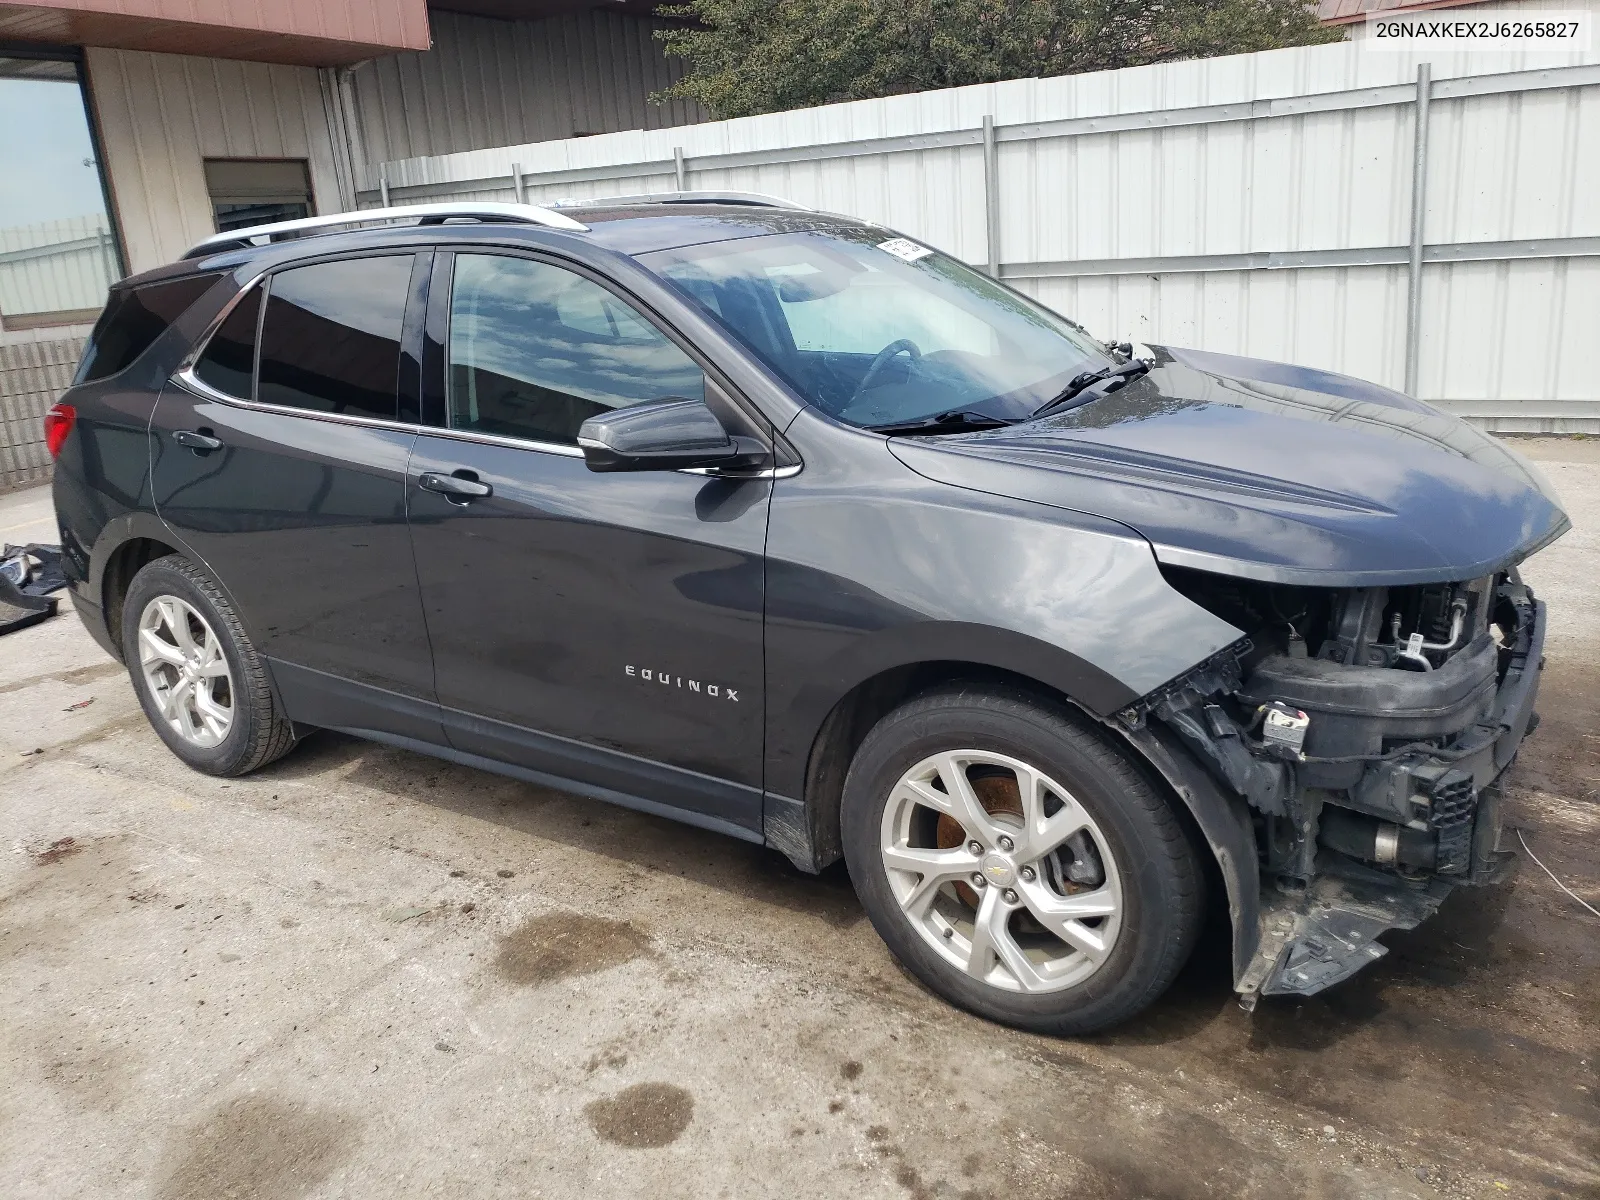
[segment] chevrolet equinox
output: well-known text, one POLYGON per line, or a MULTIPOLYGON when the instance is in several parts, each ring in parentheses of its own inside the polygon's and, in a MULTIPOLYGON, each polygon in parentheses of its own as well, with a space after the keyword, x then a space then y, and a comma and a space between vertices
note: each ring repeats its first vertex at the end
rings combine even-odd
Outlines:
POLYGON ((1099 343, 1076 324, 955 259, 879 226, 748 194, 680 193, 569 205, 433 204, 229 231, 113 288, 72 387, 46 418, 58 519, 75 609, 98 643, 126 664, 150 725, 184 763, 217 776, 257 771, 324 727, 646 811, 773 848, 810 873, 842 858, 875 929, 911 972, 957 1006, 1043 1033, 1088 1033, 1126 1019, 1162 995, 1192 950, 1209 893, 1232 924, 1232 978, 1242 1001, 1323 990, 1385 953, 1379 934, 1424 920, 1452 888, 1500 879, 1500 781, 1532 724, 1546 618, 1516 567, 1569 524, 1537 470, 1490 437, 1407 395, 1329 372, 1196 350, 1099 343))

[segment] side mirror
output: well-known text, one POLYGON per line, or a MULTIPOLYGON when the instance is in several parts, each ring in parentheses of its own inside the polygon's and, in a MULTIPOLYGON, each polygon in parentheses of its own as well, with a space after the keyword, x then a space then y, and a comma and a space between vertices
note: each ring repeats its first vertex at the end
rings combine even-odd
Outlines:
POLYGON ((690 399, 670 399, 610 411, 587 419, 580 428, 577 440, 590 470, 600 472, 667 470, 714 468, 751 471, 767 465, 770 457, 766 448, 754 438, 729 435, 704 402, 690 399))

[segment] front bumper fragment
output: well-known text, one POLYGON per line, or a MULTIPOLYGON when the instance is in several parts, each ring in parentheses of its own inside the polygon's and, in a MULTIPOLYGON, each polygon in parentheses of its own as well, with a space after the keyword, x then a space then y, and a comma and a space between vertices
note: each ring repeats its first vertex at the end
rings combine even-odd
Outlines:
POLYGON ((1459 845, 1459 856, 1438 863, 1441 872, 1411 877, 1365 865, 1338 854, 1318 854, 1317 873, 1303 889, 1264 888, 1257 951, 1235 981, 1242 1005, 1251 1009, 1260 995, 1312 995, 1340 982, 1388 952, 1376 938, 1391 929, 1409 930, 1433 914, 1456 885, 1489 885, 1506 879, 1515 868, 1515 855, 1500 849, 1503 782, 1524 738, 1536 726, 1535 711, 1547 618, 1546 606, 1528 596, 1529 616, 1513 646, 1507 647, 1507 668, 1495 696, 1491 716, 1476 727, 1471 751, 1431 760, 1425 753, 1381 768, 1412 779, 1432 773, 1460 780, 1475 801, 1453 844, 1459 845))
POLYGON ((1471 831, 1471 864, 1469 877, 1457 880, 1436 876, 1411 881, 1343 859, 1331 863, 1300 893, 1275 888, 1262 897, 1259 947, 1235 985, 1242 1004, 1250 1010, 1260 995, 1312 995, 1342 981, 1387 954, 1387 948, 1375 939, 1386 931, 1412 929, 1436 912, 1442 902, 1460 883, 1489 884, 1502 882, 1514 872, 1517 858, 1499 847, 1501 828, 1501 794, 1498 783, 1480 791, 1471 831))

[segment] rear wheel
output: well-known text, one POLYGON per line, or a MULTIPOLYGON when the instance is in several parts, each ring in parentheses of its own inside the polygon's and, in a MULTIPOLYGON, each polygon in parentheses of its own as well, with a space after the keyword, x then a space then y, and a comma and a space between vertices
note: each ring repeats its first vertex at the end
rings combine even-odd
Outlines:
POLYGON ((295 743, 291 724, 277 712, 266 671, 221 589, 206 573, 179 555, 170 555, 147 564, 134 577, 123 603, 124 658, 148 720, 170 749, 188 765, 215 776, 244 775, 284 755, 295 743))
POLYGON ((1042 1032, 1082 1035, 1131 1017, 1164 992, 1192 949, 1201 911, 1201 874, 1187 832, 1165 799, 1115 745, 1073 714, 1020 692, 955 687, 914 699, 882 720, 865 739, 847 776, 843 805, 845 851, 854 883, 877 930, 900 959, 928 986, 955 1004, 991 1019, 1042 1032))

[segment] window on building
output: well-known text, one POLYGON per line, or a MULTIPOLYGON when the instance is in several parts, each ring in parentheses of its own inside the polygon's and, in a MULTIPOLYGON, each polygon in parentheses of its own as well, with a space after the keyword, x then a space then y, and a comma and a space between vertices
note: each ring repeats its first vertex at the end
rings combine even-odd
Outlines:
POLYGON ((106 302, 109 285, 123 275, 119 251, 108 215, 101 171, 79 75, 79 63, 71 57, 35 57, 0 53, 0 216, 0 332, 92 323, 106 302))
POLYGON ((697 365, 657 329, 609 291, 575 273, 551 265, 506 256, 457 254, 451 298, 448 390, 450 427, 546 442, 575 444, 579 426, 588 418, 611 409, 669 398, 704 399, 704 375, 697 365))
POLYGON ((413 261, 412 255, 388 255, 330 262, 286 270, 270 277, 261 332, 256 401, 324 412, 392 420, 396 419, 399 351, 413 261))
POLYGON ((217 231, 224 232, 249 226, 308 217, 311 212, 311 194, 306 160, 206 159, 204 169, 217 231))

